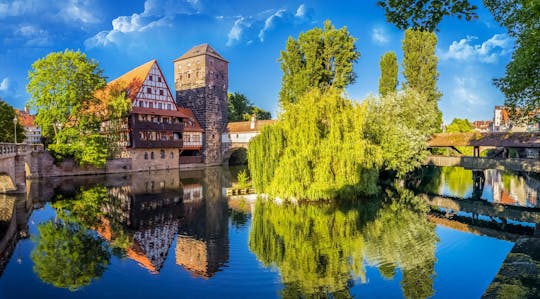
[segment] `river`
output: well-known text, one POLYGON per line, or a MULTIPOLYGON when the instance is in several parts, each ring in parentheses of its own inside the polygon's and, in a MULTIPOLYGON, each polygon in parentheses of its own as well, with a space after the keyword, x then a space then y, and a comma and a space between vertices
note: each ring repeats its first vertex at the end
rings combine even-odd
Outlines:
POLYGON ((337 203, 295 204, 225 197, 225 188, 231 186, 239 169, 218 167, 197 171, 165 171, 103 176, 72 177, 28 181, 28 192, 24 195, 0 197, 0 298, 294 298, 298 297, 453 298, 479 298, 489 286, 518 237, 538 234, 536 222, 540 184, 536 176, 498 170, 472 171, 457 167, 425 168, 410 176, 405 183, 382 188, 379 197, 357 198, 337 203), (526 210, 531 220, 513 215, 526 210))

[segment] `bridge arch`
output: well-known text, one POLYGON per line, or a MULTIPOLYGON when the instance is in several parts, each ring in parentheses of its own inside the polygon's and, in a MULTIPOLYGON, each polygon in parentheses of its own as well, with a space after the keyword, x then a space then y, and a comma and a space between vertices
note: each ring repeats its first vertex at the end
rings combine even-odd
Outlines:
POLYGON ((0 172, 0 193, 3 193, 13 191, 17 189, 12 178, 9 173, 4 172, 0 172))
POLYGON ((245 144, 237 144, 233 146, 235 147, 231 147, 224 152, 223 157, 223 164, 228 166, 232 156, 241 152, 243 152, 247 154, 247 150, 248 146, 247 143, 245 144))

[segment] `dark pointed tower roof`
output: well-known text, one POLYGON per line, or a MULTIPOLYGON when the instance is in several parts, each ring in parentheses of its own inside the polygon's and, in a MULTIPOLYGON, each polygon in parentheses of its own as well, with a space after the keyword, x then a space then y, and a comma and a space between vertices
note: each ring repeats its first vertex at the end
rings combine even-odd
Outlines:
POLYGON ((209 44, 205 43, 200 45, 195 46, 178 58, 173 61, 175 61, 182 60, 202 55, 207 55, 212 56, 226 62, 229 62, 223 58, 220 54, 218 54, 216 50, 212 48, 209 44))

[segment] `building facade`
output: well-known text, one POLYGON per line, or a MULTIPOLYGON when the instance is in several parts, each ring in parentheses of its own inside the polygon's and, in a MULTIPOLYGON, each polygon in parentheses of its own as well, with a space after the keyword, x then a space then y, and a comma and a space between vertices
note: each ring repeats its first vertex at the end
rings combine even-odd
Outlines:
MULTIPOLYGON (((35 116, 30 114, 26 107, 24 111, 22 111, 17 109, 16 112, 19 122, 23 127, 25 131, 25 138, 22 142, 29 144, 42 144, 41 136, 42 138, 41 132, 41 128, 35 124, 35 116)), ((21 142, 20 140, 17 141, 21 142)))
POLYGON ((221 134, 225 131, 228 120, 228 103, 227 99, 228 85, 228 62, 220 55, 209 44, 203 44, 192 48, 174 61, 174 75, 176 94, 176 100, 178 105, 191 110, 200 124, 203 130, 203 157, 205 164, 210 165, 222 164, 221 147, 221 134))
MULTIPOLYGON (((202 141, 203 131, 197 120, 190 109, 178 107, 156 60, 152 60, 126 73, 108 84, 108 88, 119 88, 124 91, 132 104, 131 111, 125 122, 121 127, 119 132, 112 132, 121 136, 119 140, 122 147, 120 157, 128 157, 132 159, 133 170, 143 170, 177 168, 183 163, 202 163, 202 141), (181 158, 187 154, 189 158, 181 158)), ((109 126, 104 132, 111 132, 109 126)))

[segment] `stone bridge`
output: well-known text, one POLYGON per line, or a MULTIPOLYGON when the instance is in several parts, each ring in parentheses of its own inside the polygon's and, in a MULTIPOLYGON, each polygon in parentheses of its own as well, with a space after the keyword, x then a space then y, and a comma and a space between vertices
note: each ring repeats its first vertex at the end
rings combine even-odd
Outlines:
POLYGON ((39 166, 40 162, 39 153, 43 151, 43 146, 41 145, 18 144, 6 143, 0 143, 0 193, 24 193, 26 190, 26 177, 38 173, 39 166))
POLYGON ((223 133, 221 137, 222 139, 222 149, 221 149, 223 160, 223 164, 227 164, 232 154, 238 150, 247 149, 250 140, 259 134, 261 129, 265 126, 274 124, 275 120, 258 120, 252 119, 251 121, 237 122, 229 122, 227 128, 227 132, 223 133))

